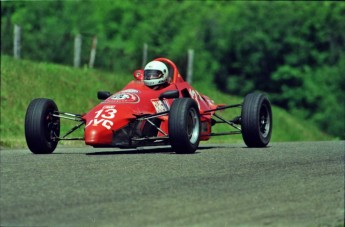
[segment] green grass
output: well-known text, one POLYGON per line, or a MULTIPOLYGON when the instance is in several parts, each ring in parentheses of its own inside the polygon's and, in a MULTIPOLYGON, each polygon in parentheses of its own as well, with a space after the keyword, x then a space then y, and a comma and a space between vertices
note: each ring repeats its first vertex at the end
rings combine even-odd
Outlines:
MULTIPOLYGON (((119 90, 132 79, 132 72, 110 73, 86 68, 76 69, 71 67, 47 63, 40 63, 23 60, 18 60, 5 56, 1 56, 1 108, 0 143, 1 147, 8 147, 17 148, 26 146, 24 134, 24 120, 27 107, 32 99, 37 98, 48 98, 52 99, 57 103, 59 110, 75 113, 82 113, 86 112, 99 102, 96 96, 98 90, 107 90, 113 92, 119 90)), ((323 133, 312 124, 308 122, 295 118, 285 111, 274 106, 273 111, 273 119, 274 121, 272 141, 302 141, 329 140, 333 138, 323 133)), ((242 98, 231 96, 218 92, 214 84, 198 82, 192 85, 203 94, 210 96, 217 103, 235 104, 242 102, 242 98)), ((221 142, 228 143, 242 142, 242 138, 238 135, 233 136, 213 137, 209 143, 217 143, 221 142)), ((240 113, 240 109, 224 110, 224 116, 230 119, 240 113)), ((74 122, 63 120, 62 125, 62 130, 66 130, 73 126, 74 122)), ((220 125, 218 130, 224 130, 225 125, 220 125)), ((62 144, 75 145, 75 143, 64 143, 62 144)), ((76 143, 82 145, 82 142, 76 143)))
MULTIPOLYGON (((70 67, 45 63, 36 63, 24 60, 16 60, 2 55, 1 60, 1 140, 0 145, 8 147, 24 147, 26 144, 24 136, 24 121, 26 110, 31 100, 35 98, 48 98, 52 99, 57 103, 59 110, 75 113, 82 113, 86 112, 99 102, 97 99, 97 90, 106 90, 113 91, 121 89, 132 77, 120 76, 116 74, 87 69, 77 69, 70 67)), ((63 119, 62 130, 66 130, 74 125, 74 123, 63 119)))

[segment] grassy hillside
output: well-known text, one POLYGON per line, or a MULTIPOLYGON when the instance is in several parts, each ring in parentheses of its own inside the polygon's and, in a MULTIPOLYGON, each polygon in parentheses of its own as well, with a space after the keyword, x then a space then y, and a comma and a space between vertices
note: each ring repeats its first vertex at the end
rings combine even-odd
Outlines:
MULTIPOLYGON (((37 63, 24 60, 15 60, 6 56, 1 56, 1 106, 0 145, 3 147, 23 147, 26 145, 24 135, 24 121, 26 109, 31 100, 35 98, 42 97, 53 99, 57 104, 60 110, 67 112, 78 113, 83 113, 87 111, 99 102, 96 96, 98 90, 107 90, 113 92, 120 89, 132 79, 132 72, 125 73, 112 73, 89 69, 77 69, 65 66, 46 63, 37 63)), ((313 125, 307 122, 295 118, 285 111, 275 107, 273 109, 273 134, 272 141, 326 140, 333 139, 321 132, 313 125)), ((218 92, 214 85, 199 82, 192 85, 201 92, 213 98, 215 102, 233 104, 242 102, 241 98, 229 96, 218 92)), ((242 142, 242 138, 239 134, 234 136, 213 137, 209 143, 228 142, 242 142)), ((63 120, 62 125, 62 130, 66 130, 75 123, 63 120)), ((224 112, 225 116, 230 118, 227 113, 234 115, 239 114, 240 109, 237 109, 224 112)), ((83 145, 82 141, 77 144, 83 145)))

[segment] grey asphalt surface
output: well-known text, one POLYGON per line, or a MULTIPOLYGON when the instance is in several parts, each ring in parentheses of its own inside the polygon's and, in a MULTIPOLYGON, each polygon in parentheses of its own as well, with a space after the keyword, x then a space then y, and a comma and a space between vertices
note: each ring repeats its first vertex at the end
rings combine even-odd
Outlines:
POLYGON ((167 148, 121 150, 117 149, 71 148, 60 147, 52 155, 34 155, 28 150, 1 150, 0 203, 0 226, 7 226, 344 226, 344 159, 345 141, 333 142, 273 143, 267 148, 260 149, 254 148, 250 149, 241 144, 229 145, 202 145, 195 155, 175 155, 167 148))

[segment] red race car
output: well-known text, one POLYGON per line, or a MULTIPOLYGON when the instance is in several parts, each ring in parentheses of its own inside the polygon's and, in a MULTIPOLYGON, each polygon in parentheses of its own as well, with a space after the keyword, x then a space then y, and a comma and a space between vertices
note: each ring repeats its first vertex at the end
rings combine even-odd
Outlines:
POLYGON ((32 101, 28 107, 25 119, 25 135, 28 147, 34 154, 41 154, 52 153, 60 140, 84 140, 86 144, 96 148, 103 147, 109 147, 132 148, 144 146, 171 145, 173 151, 177 153, 194 153, 198 147, 200 141, 208 140, 213 136, 222 135, 241 134, 245 143, 248 147, 266 147, 270 140, 272 131, 272 113, 270 101, 263 93, 249 93, 244 99, 243 103, 233 105, 215 104, 213 100, 197 91, 188 83, 183 80, 176 66, 171 60, 164 58, 154 59, 154 64, 161 64, 162 71, 156 70, 149 65, 143 70, 135 70, 134 75, 134 80, 130 82, 120 91, 113 94, 109 92, 99 91, 98 98, 103 101, 85 114, 74 114, 59 111, 54 101, 49 99, 39 98, 32 101), (60 118, 77 121, 78 124, 62 136, 60 134, 60 118), (218 112, 225 109, 241 107, 241 114, 233 119, 224 119, 218 112), (218 133, 212 133, 212 127, 219 123, 229 124, 229 131, 218 133), (148 81, 162 82, 159 75, 167 74, 164 82, 170 82, 158 89, 154 88, 148 81), (84 138, 69 138, 70 134, 82 126, 84 130, 84 138))

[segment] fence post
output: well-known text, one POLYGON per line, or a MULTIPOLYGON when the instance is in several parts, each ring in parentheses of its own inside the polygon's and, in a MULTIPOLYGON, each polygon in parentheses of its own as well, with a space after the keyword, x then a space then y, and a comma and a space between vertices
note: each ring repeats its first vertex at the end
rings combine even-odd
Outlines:
POLYGON ((142 67, 144 68, 147 62, 147 57, 148 47, 147 43, 144 43, 143 48, 143 56, 142 67))
POLYGON ((96 54, 97 40, 97 36, 94 36, 92 41, 92 45, 90 55, 89 67, 92 68, 94 67, 95 58, 96 54))
POLYGON ((16 59, 20 59, 21 57, 21 27, 19 25, 15 24, 14 27, 14 35, 13 46, 13 50, 14 58, 16 59))
POLYGON ((81 35, 79 34, 75 36, 74 45, 74 67, 80 67, 81 59, 81 48, 82 42, 81 35))
POLYGON ((189 49, 188 51, 188 55, 187 70, 187 82, 191 84, 192 83, 193 71, 193 65, 194 51, 193 49, 189 49))

